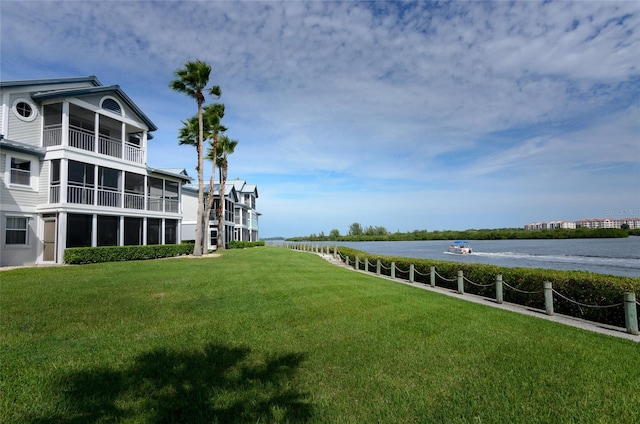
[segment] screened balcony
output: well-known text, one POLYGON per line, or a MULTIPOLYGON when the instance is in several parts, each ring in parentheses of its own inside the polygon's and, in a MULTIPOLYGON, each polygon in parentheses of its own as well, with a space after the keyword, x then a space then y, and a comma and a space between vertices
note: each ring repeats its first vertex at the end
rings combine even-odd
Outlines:
POLYGON ((63 138, 62 103, 44 106, 43 147, 61 146, 65 143, 70 147, 117 158, 136 163, 144 163, 144 156, 142 138, 142 130, 108 117, 82 108, 74 104, 69 104, 69 112, 68 133, 63 138))
POLYGON ((90 205, 111 208, 120 208, 172 213, 180 212, 179 193, 179 184, 175 182, 119 170, 71 160, 67 160, 67 181, 65 190, 60 177, 61 159, 51 160, 51 182, 49 188, 49 203, 68 203, 90 205))

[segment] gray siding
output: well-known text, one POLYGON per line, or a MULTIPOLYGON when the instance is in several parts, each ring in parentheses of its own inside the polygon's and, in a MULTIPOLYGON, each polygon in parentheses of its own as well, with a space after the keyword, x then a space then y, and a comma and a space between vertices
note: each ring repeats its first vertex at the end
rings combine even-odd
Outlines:
POLYGON ((34 104, 36 108, 37 117, 32 121, 26 122, 18 118, 13 111, 12 106, 15 99, 22 98, 29 100, 29 95, 25 93, 18 94, 12 94, 10 97, 8 117, 8 130, 6 136, 7 139, 37 146, 41 146, 41 112, 39 106, 34 104))
POLYGON ((5 213, 0 213, 0 234, 1 238, 0 243, 1 248, 0 261, 0 266, 8 266, 31 265, 35 264, 37 260, 39 241, 37 235, 37 228, 38 222, 36 215, 5 213), (25 216, 29 218, 28 235, 27 234, 28 245, 24 246, 5 245, 5 234, 6 216, 25 216))
MULTIPOLYGON (((34 211, 39 201, 40 195, 38 191, 35 191, 28 187, 13 188, 8 186, 9 181, 5 181, 7 155, 11 156, 11 153, 2 153, 0 156, 0 172, 2 181, 1 185, 0 202, 2 210, 11 210, 34 211)), ((39 161, 35 160, 39 167, 43 164, 39 161)))

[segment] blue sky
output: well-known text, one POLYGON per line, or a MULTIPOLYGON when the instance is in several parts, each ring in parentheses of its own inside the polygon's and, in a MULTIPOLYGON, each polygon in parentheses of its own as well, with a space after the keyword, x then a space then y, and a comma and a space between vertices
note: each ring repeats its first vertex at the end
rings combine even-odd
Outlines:
POLYGON ((195 151, 176 142, 181 121, 196 113, 195 101, 168 88, 173 72, 189 60, 201 59, 213 65, 211 82, 222 87, 229 136, 240 141, 230 160, 229 176, 258 185, 261 237, 306 235, 338 229, 344 235, 352 222, 400 231, 516 227, 535 221, 640 215, 640 6, 636 1, 516 2, 310 2, 288 1, 159 2, 91 1, 44 2, 3 0, 0 4, 1 80, 96 75, 104 85, 119 84, 159 128, 148 149, 150 167, 183 167, 195 178, 195 151))

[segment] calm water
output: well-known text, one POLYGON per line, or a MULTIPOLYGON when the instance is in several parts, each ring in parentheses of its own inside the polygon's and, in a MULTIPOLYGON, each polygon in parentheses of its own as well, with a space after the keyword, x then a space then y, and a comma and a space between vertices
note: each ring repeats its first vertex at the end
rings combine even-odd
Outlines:
POLYGON ((550 240, 513 240, 469 241, 473 250, 473 255, 456 255, 445 252, 452 241, 344 242, 336 243, 366 252, 392 256, 433 259, 490 264, 499 266, 556 269, 561 270, 581 270, 604 274, 640 277, 640 237, 632 236, 627 238, 613 239, 572 239, 550 240))

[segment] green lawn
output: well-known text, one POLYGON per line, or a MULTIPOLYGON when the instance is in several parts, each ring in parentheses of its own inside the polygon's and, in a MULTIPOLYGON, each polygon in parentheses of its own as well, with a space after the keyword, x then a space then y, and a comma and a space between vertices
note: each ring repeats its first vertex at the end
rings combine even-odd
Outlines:
POLYGON ((640 344, 597 334, 460 300, 332 266, 315 255, 271 247, 224 251, 222 257, 211 259, 178 259, 4 271, 0 273, 0 421, 4 423, 169 422, 341 422, 345 423, 400 422, 506 422, 637 423, 640 400, 640 344))

